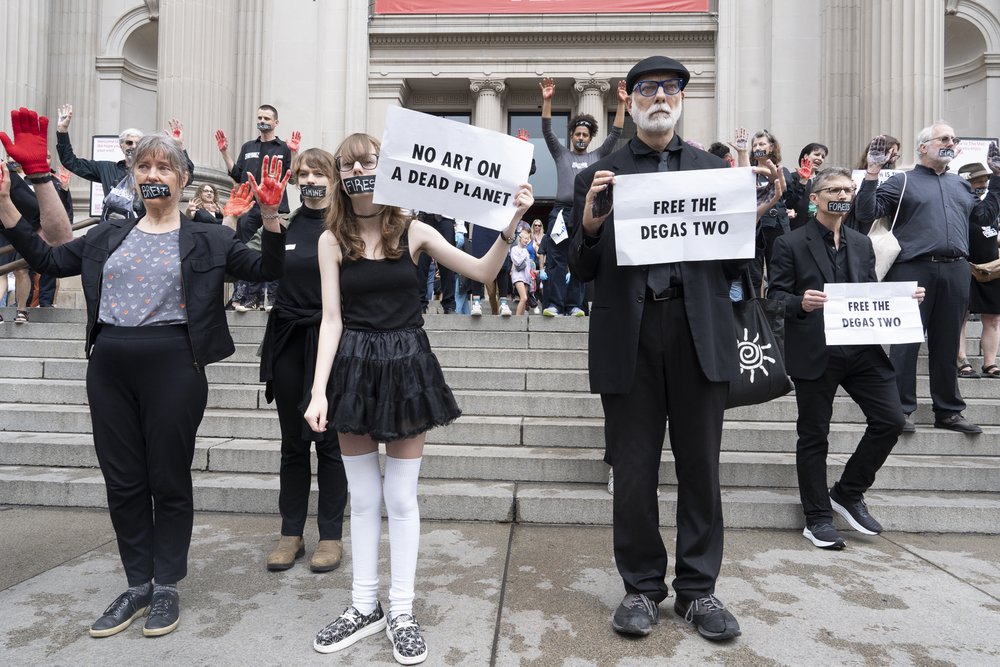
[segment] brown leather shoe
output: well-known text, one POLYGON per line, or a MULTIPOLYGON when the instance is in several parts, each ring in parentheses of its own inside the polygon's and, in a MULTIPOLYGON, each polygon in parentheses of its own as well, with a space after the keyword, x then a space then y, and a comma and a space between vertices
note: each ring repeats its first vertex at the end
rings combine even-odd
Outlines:
POLYGON ((267 569, 271 571, 281 571, 286 570, 292 567, 297 559, 303 557, 305 552, 304 545, 304 539, 300 536, 286 536, 282 535, 276 548, 271 552, 267 558, 267 569))
POLYGON ((328 572, 337 568, 341 562, 343 550, 341 540, 320 540, 310 562, 310 569, 314 572, 328 572))

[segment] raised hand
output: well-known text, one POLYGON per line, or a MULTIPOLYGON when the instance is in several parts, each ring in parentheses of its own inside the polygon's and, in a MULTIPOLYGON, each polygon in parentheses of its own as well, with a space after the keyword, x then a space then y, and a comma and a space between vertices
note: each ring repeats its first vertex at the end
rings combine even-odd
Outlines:
POLYGON ((72 105, 68 104, 58 107, 57 124, 57 130, 60 132, 67 132, 70 124, 73 113, 72 105))
POLYGON ((994 175, 1000 175, 1000 148, 995 141, 990 143, 987 153, 987 166, 990 168, 994 175))
POLYGON ((231 216, 238 217, 249 211, 253 204, 253 197, 251 191, 250 184, 247 182, 233 188, 223 210, 223 215, 227 217, 231 216))
POLYGON ((8 198, 10 193, 10 183, 9 170, 6 161, 0 160, 0 198, 8 198))
POLYGON ((47 146, 48 117, 38 116, 35 111, 22 107, 11 111, 11 122, 14 138, 13 142, 5 132, 0 132, 0 140, 10 158, 21 164, 26 176, 45 174, 49 174, 49 164, 47 146))
POLYGON ((517 138, 523 141, 529 141, 530 135, 527 130, 523 128, 518 128, 516 136, 517 138))
POLYGON ((248 172, 250 183, 255 197, 262 207, 278 207, 290 176, 290 170, 282 172, 283 160, 279 158, 273 159, 265 155, 263 159, 261 168, 262 178, 262 183, 258 184, 253 174, 248 172))
POLYGON ((223 130, 220 129, 215 131, 215 139, 217 143, 218 149, 221 153, 228 149, 228 140, 223 130))
POLYGON ((71 172, 63 166, 60 167, 58 174, 58 178, 60 185, 63 190, 68 190, 71 177, 71 172))
POLYGON ((291 152, 297 152, 299 149, 301 141, 301 132, 296 130, 292 132, 290 138, 287 144, 291 152))
POLYGON ((539 85, 541 90, 543 100, 551 100, 555 92, 555 85, 554 80, 550 77, 544 77, 539 85))
POLYGON ((801 161, 797 172, 799 176, 803 181, 808 180, 812 176, 813 170, 813 165, 811 160, 808 156, 804 156, 801 161))
POLYGON ((170 119, 168 122, 170 136, 183 148, 183 127, 181 122, 176 119, 170 119))
POLYGON ((617 86, 617 97, 620 102, 624 102, 629 96, 626 86, 626 80, 619 80, 617 86))
POLYGON ((889 155, 887 145, 887 141, 884 135, 878 135, 871 140, 866 157, 867 161, 867 170, 869 173, 876 174, 880 171, 882 166, 889 160, 889 155))
POLYGON ((530 183, 521 184, 517 193, 515 196, 515 202, 519 215, 527 211, 534 204, 533 189, 530 183))
POLYGON ((728 144, 739 152, 747 151, 749 147, 749 143, 748 139, 749 135, 748 130, 744 127, 738 127, 735 131, 734 140, 728 144))

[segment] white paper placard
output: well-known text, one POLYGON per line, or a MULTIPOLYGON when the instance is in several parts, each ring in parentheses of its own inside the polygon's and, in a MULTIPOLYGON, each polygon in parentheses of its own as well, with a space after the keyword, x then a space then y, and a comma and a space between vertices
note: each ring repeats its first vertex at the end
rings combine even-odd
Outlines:
POLYGON ((478 225, 496 230, 504 230, 510 222, 515 208, 514 198, 521 184, 527 182, 534 148, 532 144, 504 134, 394 106, 388 108, 373 197, 374 202, 435 213, 456 219, 468 220, 478 225))
POLYGON ((615 241, 618 265, 643 265, 687 261, 753 258, 755 253, 756 197, 756 180, 751 168, 723 168, 719 169, 680 171, 616 176, 614 190, 615 241))
MULTIPOLYGON (((120 147, 118 135, 92 135, 92 159, 96 161, 104 161, 117 162, 126 158, 120 147)), ((103 210, 103 203, 105 196, 101 181, 92 182, 90 200, 90 216, 95 217, 101 217, 103 210)))
MULTIPOLYGON (((892 169, 883 169, 878 173, 877 185, 879 186, 893 176, 904 172, 904 170, 892 169)), ((866 174, 866 170, 852 170, 852 179, 857 189, 860 189, 861 186, 866 174)))
POLYGON ((824 306, 824 325, 827 345, 897 344, 923 342, 924 336, 918 301, 912 297, 918 286, 916 281, 901 282, 849 283, 828 283, 823 286, 828 299, 824 306))

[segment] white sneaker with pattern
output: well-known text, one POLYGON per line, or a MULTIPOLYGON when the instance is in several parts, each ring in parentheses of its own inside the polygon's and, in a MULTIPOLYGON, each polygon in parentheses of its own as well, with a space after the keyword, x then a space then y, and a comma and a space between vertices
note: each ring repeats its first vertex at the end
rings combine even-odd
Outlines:
POLYGON ((387 626, 387 621, 380 604, 376 601, 376 609, 370 614, 366 615, 362 613, 352 605, 345 610, 343 614, 329 624, 318 633, 314 642, 314 649, 321 653, 330 653, 347 648, 363 638, 376 634, 387 626))
POLYGON ((386 634, 393 646, 393 656, 399 664, 408 665, 423 663, 427 657, 427 646, 421 634, 419 626, 411 615, 403 613, 398 615, 386 625, 386 634))

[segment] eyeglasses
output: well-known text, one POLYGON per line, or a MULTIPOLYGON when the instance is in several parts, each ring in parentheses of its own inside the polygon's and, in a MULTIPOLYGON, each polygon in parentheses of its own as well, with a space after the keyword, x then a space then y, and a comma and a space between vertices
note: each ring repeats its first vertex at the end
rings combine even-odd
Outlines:
POLYGON ((956 146, 960 144, 961 140, 960 138, 955 136, 949 135, 945 135, 943 136, 933 137, 928 141, 938 141, 946 145, 951 144, 956 146))
POLYGON ((853 186, 833 187, 825 188, 814 191, 815 192, 828 192, 834 196, 838 196, 845 193, 850 194, 854 194, 856 188, 852 185, 853 186))
POLYGON ((363 169, 372 170, 377 167, 379 156, 378 154, 373 153, 358 159, 343 158, 340 156, 335 157, 335 167, 341 172, 348 172, 352 171, 356 163, 360 163, 363 169))
POLYGON ((677 94, 683 89, 682 79, 678 78, 674 78, 661 81, 655 81, 649 80, 637 82, 633 87, 633 92, 637 92, 644 97, 654 97, 661 87, 665 94, 672 96, 677 94))

